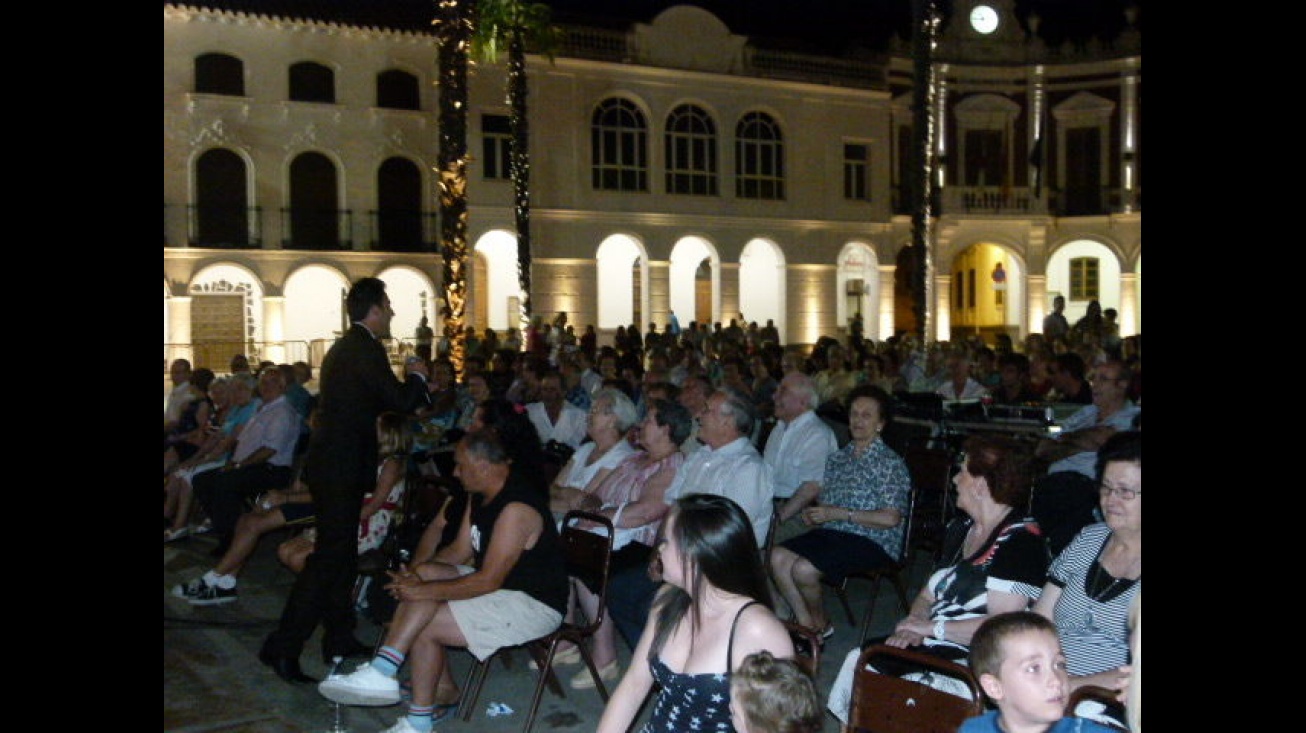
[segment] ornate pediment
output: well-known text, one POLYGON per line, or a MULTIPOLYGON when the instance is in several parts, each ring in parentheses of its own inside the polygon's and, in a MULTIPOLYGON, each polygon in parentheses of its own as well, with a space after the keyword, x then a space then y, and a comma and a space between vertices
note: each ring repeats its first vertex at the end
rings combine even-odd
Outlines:
POLYGON ((747 37, 735 35, 715 14, 694 6, 676 5, 655 16, 651 24, 636 24, 634 28, 634 45, 638 63, 661 67, 678 68, 720 73, 735 73, 744 67, 743 55, 747 37))

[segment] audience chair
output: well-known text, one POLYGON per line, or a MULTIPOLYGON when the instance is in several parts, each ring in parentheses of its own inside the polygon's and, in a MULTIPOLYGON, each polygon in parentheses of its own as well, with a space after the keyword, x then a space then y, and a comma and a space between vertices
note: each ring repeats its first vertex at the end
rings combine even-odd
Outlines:
POLYGON ((824 641, 816 630, 791 621, 782 621, 784 625, 789 632, 795 649, 794 661, 807 672, 810 677, 814 680, 818 679, 820 662, 824 641))
POLYGON ((1115 730, 1128 732, 1129 728, 1124 723, 1126 716, 1125 706, 1117 699, 1118 692, 1105 687, 1093 685, 1084 685, 1079 687, 1068 697, 1064 712, 1066 716, 1089 718, 1115 730))
POLYGON ((862 615, 858 640, 858 646, 862 645, 865 641, 882 581, 887 578, 892 584, 897 595, 904 615, 910 611, 910 600, 907 590, 906 583, 912 567, 912 538, 918 491, 914 483, 909 495, 908 509, 903 519, 905 524, 900 551, 900 558, 897 562, 877 568, 850 573, 838 584, 822 580, 833 589, 844 609, 850 625, 856 625, 857 621, 852 610, 847 593, 848 583, 855 579, 864 579, 872 583, 869 597, 862 615))
POLYGON ((964 720, 984 712, 982 693, 978 684, 968 667, 924 653, 877 643, 865 649, 858 658, 854 679, 847 725, 843 729, 844 733, 955 733, 964 720), (904 668, 910 671, 908 676, 939 675, 955 680, 971 694, 969 699, 944 691, 918 680, 867 670, 868 663, 877 669, 904 668))
POLYGON ((936 561, 941 550, 946 527, 954 512, 954 492, 952 477, 956 468, 956 455, 950 449, 925 445, 909 445, 903 453, 917 497, 916 501, 913 540, 914 548, 928 551, 936 561))
POLYGON ((515 648, 525 647, 537 664, 537 678, 531 703, 522 729, 523 733, 529 733, 534 723, 546 683, 560 698, 566 695, 551 667, 559 642, 568 641, 575 645, 588 669, 605 704, 609 698, 609 693, 592 658, 586 641, 596 633, 606 613, 606 596, 611 563, 614 529, 611 519, 591 512, 572 510, 563 515, 561 541, 569 575, 597 589, 598 609, 595 617, 584 623, 573 623, 566 620, 552 633, 518 646, 502 648, 483 661, 473 659, 458 712, 464 721, 470 720, 491 663, 495 657, 515 648), (606 535, 573 526, 576 520, 589 520, 606 528, 606 535))

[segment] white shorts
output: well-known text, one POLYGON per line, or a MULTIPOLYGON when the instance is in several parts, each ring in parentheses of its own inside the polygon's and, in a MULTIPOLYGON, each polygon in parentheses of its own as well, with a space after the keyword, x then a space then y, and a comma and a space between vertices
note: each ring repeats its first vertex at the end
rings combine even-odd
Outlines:
MULTIPOLYGON (((563 616, 560 612, 521 591, 501 589, 488 594, 467 599, 448 601, 448 605, 460 630, 467 640, 467 650, 482 662, 500 648, 522 644, 549 634, 561 626, 563 616)), ((463 575, 473 572, 475 568, 459 565, 458 570, 463 575)))

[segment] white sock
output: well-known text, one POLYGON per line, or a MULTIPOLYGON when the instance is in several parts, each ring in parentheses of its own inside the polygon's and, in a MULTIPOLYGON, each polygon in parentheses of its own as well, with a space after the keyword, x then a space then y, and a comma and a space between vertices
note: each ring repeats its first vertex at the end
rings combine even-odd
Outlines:
POLYGON ((208 585, 223 589, 230 589, 236 587, 236 577, 233 575, 223 575, 217 574, 215 570, 211 570, 203 576, 204 582, 208 585))

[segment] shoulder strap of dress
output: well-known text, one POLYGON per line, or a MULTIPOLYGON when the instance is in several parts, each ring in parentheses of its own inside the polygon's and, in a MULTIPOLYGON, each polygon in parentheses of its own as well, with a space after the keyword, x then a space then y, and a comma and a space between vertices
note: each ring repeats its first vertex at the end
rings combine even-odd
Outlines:
POLYGON ((733 620, 730 635, 728 642, 727 663, 727 676, 733 672, 733 641, 735 630, 739 619, 745 609, 760 602, 753 600, 741 606, 733 620))

